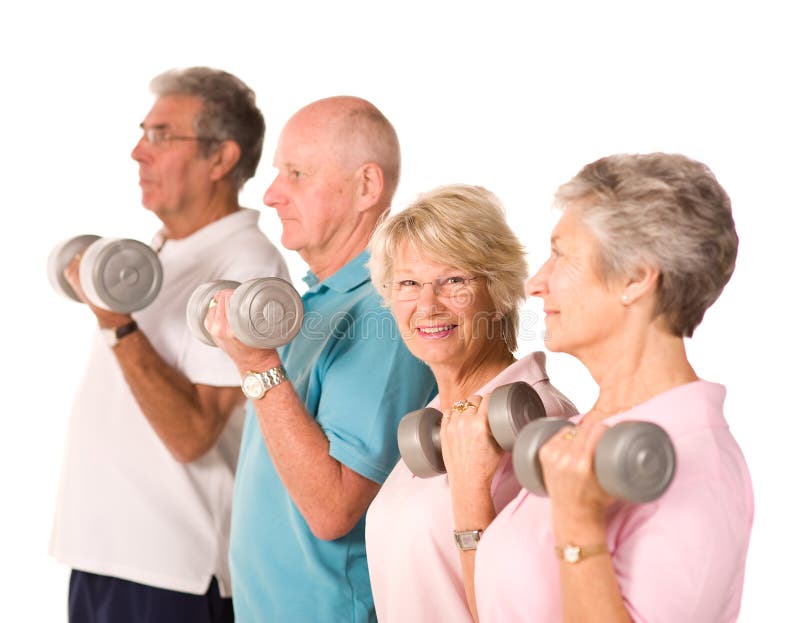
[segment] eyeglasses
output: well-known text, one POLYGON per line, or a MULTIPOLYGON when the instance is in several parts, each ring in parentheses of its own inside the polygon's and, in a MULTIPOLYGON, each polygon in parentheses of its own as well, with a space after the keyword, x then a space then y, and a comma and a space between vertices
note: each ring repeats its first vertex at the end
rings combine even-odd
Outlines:
POLYGON ((147 143, 155 147, 161 146, 172 141, 189 141, 193 140, 200 141, 217 141, 218 139, 212 137, 196 136, 185 136, 168 134, 166 128, 160 127, 152 127, 146 128, 142 127, 143 136, 147 143))
POLYGON ((421 295, 423 287, 429 283, 432 287, 434 295, 443 298, 457 298, 471 294, 471 289, 470 284, 474 281, 481 278, 480 276, 473 277, 461 276, 456 275, 442 278, 427 282, 420 282, 410 279, 401 280, 389 284, 395 294, 395 298, 400 301, 408 301, 417 300, 421 295))

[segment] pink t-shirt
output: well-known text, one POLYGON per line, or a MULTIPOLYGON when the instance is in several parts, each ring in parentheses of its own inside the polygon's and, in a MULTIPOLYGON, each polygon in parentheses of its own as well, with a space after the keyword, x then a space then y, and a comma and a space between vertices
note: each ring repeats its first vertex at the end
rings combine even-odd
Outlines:
MULTIPOLYGON (((671 389, 626 412, 607 419, 608 426, 627 420, 655 421, 669 433, 676 449, 676 472, 668 490, 658 500, 643 504, 619 503, 610 509, 607 524, 607 542, 624 602, 632 619, 637 622, 723 623, 736 620, 741 601, 746 557, 754 510, 751 482, 746 462, 723 417, 724 386, 703 381, 697 381, 671 389)), ((558 562, 555 556, 549 499, 522 491, 498 516, 481 538, 476 559, 476 598, 481 623, 549 622, 562 620, 558 562)))
MULTIPOLYGON (((378 620, 382 623, 444 623, 472 622, 466 599, 459 555, 453 536, 454 524, 447 475, 418 479, 400 460, 371 504, 366 517, 366 545, 370 578, 378 620)), ((545 355, 541 352, 535 352, 509 366, 477 393, 482 395, 501 385, 523 380, 536 388, 549 412, 560 412, 567 416, 576 413, 574 406, 549 383, 545 368, 545 355)), ((501 461, 492 483, 492 494, 495 507, 499 512, 519 492, 520 486, 514 475, 509 454, 501 461)), ((428 406, 440 409, 438 395, 428 406)))

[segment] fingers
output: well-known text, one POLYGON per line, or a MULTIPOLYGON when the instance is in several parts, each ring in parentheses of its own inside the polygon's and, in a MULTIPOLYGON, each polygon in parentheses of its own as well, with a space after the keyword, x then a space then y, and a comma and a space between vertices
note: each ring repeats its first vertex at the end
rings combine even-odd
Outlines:
MULTIPOLYGON (((443 425, 449 425, 453 417, 462 422, 479 417, 481 413, 480 408, 483 400, 481 396, 477 395, 473 395, 464 400, 456 401, 451 407, 444 412, 443 417, 443 425)), ((482 414, 485 416, 485 407, 482 414)))
POLYGON ((227 315, 228 303, 233 293, 232 289, 218 291, 211 300, 204 321, 204 325, 209 334, 217 341, 219 339, 229 339, 234 337, 232 330, 229 325, 227 315))
POLYGON ((594 472, 594 454, 600 439, 607 428, 602 422, 594 422, 561 430, 550 439, 539 449, 538 456, 541 463, 547 491, 554 503, 558 500, 571 504, 580 505, 606 498, 606 494, 599 488, 594 472))

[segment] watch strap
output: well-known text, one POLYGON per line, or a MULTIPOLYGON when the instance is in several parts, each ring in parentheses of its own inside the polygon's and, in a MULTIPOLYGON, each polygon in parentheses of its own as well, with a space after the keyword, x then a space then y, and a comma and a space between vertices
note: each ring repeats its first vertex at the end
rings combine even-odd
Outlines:
POLYGON ((138 323, 134 320, 127 323, 114 328, 106 328, 102 330, 105 333, 107 341, 110 347, 116 346, 119 341, 126 336, 138 330, 138 323))
POLYGON ((606 543, 580 546, 572 544, 568 544, 562 547, 558 546, 555 547, 555 552, 558 559, 569 564, 575 564, 587 558, 595 555, 608 553, 606 543))
POLYGON ((248 371, 243 380, 243 391, 248 398, 258 399, 262 398, 264 394, 284 381, 288 379, 285 369, 281 364, 265 371, 260 372, 252 371, 248 371), (244 385, 248 377, 253 375, 257 376, 261 382, 263 390, 260 395, 256 396, 249 394, 245 390, 244 385))
POLYGON ((266 389, 264 390, 268 391, 287 379, 285 368, 281 365, 280 365, 269 369, 269 370, 258 373, 264 382, 266 389))

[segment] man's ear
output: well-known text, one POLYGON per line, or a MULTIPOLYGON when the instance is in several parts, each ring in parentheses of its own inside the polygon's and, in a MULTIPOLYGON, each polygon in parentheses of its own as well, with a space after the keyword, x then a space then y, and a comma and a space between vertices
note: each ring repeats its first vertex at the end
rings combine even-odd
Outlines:
POLYGON ((356 200, 359 211, 369 210, 379 203, 384 191, 384 175, 380 166, 374 162, 368 162, 360 166, 355 173, 356 179, 356 200))
POLYGON ((627 305, 633 303, 644 296, 650 293, 654 294, 658 283, 660 271, 654 267, 649 265, 644 265, 639 267, 636 273, 628 278, 623 287, 621 293, 621 301, 627 305))
POLYGON ((241 154, 241 149, 238 143, 232 140, 225 140, 220 145, 209 157, 212 165, 210 173, 210 177, 212 181, 220 181, 226 177, 239 161, 241 154))

